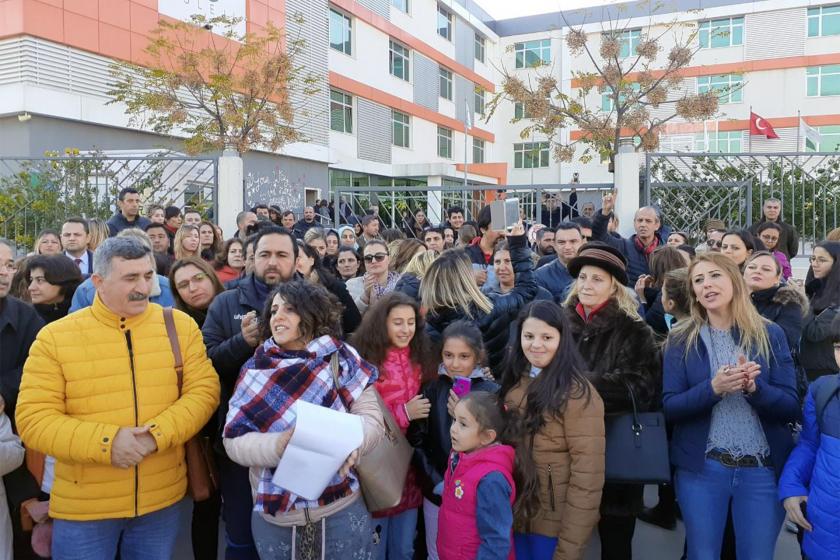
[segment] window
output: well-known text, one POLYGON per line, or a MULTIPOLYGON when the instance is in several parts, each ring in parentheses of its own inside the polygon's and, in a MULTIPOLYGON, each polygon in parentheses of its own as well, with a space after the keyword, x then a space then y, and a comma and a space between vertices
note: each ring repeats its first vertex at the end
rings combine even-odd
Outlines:
POLYGON ((823 36, 840 35, 840 5, 834 6, 822 6, 808 9, 808 37, 814 37, 823 36))
POLYGON ((452 40, 452 14, 439 5, 437 6, 437 34, 450 41, 452 40))
POLYGON ((829 65, 823 66, 808 67, 806 71, 807 79, 807 95, 810 97, 840 95, 840 65, 829 65))
MULTIPOLYGON (((603 112, 608 113, 614 110, 614 106, 612 90, 609 90, 601 93, 601 108, 603 112)), ((631 89, 636 92, 640 91, 640 83, 631 83, 631 89)), ((619 98, 622 103, 626 100, 626 93, 620 93, 619 98)))
POLYGON ((438 156, 445 158, 452 158, 452 130, 450 129, 438 126, 437 128, 438 150, 437 149, 438 156))
POLYGON ((473 138, 473 163, 484 163, 485 159, 485 141, 477 138, 473 138))
POLYGON ((700 48, 717 48, 735 46, 743 44, 744 17, 738 17, 736 18, 727 18, 703 21, 699 23, 699 36, 700 48))
POLYGON ((738 153, 742 151, 742 131, 731 131, 729 132, 712 132, 707 134, 699 133, 694 135, 694 150, 698 152, 725 153, 738 153), (708 145, 705 144, 708 139, 708 145))
POLYGON ((474 49, 474 58, 482 63, 485 62, 485 38, 477 33, 475 34, 474 49))
POLYGON ((530 68, 551 64, 550 39, 544 39, 542 40, 528 41, 515 44, 515 57, 516 61, 515 68, 530 68))
POLYGON ((634 55, 641 40, 641 29, 634 29, 632 30, 628 30, 621 33, 618 38, 620 46, 620 52, 619 56, 622 58, 626 58, 634 55))
POLYGON ((410 52, 408 48, 392 40, 391 39, 389 53, 389 70, 392 75, 409 82, 410 76, 409 70, 410 52))
POLYGON ((352 96, 336 90, 330 90, 330 96, 331 100, 330 107, 330 122, 331 130, 346 133, 352 134, 353 130, 352 103, 352 96))
POLYGON ((820 142, 818 145, 806 138, 806 151, 832 152, 836 152, 840 151, 840 126, 836 125, 817 127, 820 134, 820 142))
POLYGON ((348 55, 352 55, 352 20, 347 16, 341 13, 331 9, 330 12, 330 45, 333 49, 344 53, 348 55))
POLYGON ((531 119, 532 117, 527 111, 524 103, 516 102, 514 108, 514 115, 516 120, 523 119, 531 119))
POLYGON ((393 145, 406 148, 410 148, 410 118, 407 114, 396 111, 392 111, 393 145))
POLYGON ((549 166, 549 142, 533 142, 531 143, 518 143, 514 144, 514 167, 518 169, 543 168, 549 166))
POLYGON ((404 12, 407 13, 409 12, 409 0, 391 0, 391 5, 404 12))
POLYGON ((452 72, 442 67, 439 67, 439 83, 440 97, 452 101, 453 95, 452 72))
POLYGON ((710 90, 716 90, 720 92, 718 99, 721 104, 738 103, 742 102, 742 92, 743 78, 741 74, 729 74, 725 75, 702 76, 697 78, 697 90, 698 94, 706 93, 710 90))
POLYGON ((483 88, 476 86, 474 90, 474 112, 479 115, 484 116, 485 114, 485 92, 483 88))

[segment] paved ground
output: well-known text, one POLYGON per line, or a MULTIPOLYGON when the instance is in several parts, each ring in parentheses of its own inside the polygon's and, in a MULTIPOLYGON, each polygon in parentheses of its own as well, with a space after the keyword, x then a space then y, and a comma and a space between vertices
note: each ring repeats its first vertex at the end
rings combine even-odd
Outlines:
MULTIPOLYGON (((634 560, 680 560, 682 554, 684 533, 681 522, 676 531, 668 531, 640 522, 638 522, 634 542, 634 560)), ((794 535, 783 529, 779 537, 774 560, 800 560, 797 542, 794 535)), ((189 521, 185 520, 173 560, 188 560, 192 558, 189 527, 189 521)), ((600 546, 597 538, 593 538, 586 555, 585 560, 598 560, 600 556, 600 546)), ((649 488, 645 498, 655 501, 655 489, 649 488)), ((224 558, 223 549, 220 542, 220 553, 218 558, 224 558)))

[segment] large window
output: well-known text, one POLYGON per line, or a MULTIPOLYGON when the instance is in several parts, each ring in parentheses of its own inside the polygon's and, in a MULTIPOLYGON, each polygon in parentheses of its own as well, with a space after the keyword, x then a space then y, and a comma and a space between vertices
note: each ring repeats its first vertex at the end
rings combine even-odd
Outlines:
POLYGON ((518 169, 543 168, 549 166, 549 142, 532 142, 530 143, 514 143, 514 167, 518 169))
MULTIPOLYGON (((601 108, 603 112, 610 113, 614 108, 614 102, 612 90, 604 91, 601 95, 601 108)), ((630 87, 633 91, 638 92, 640 91, 640 83, 632 83, 630 87)), ((626 99, 626 93, 619 93, 619 99, 623 104, 626 99)))
POLYGON ((632 30, 627 30, 621 33, 618 38, 620 45, 620 52, 619 56, 622 58, 626 58, 634 55, 641 40, 641 29, 634 29, 632 30))
POLYGON ((344 53, 348 55, 352 55, 352 22, 351 18, 335 10, 330 9, 330 45, 333 49, 344 53))
POLYGON ((807 95, 810 97, 840 95, 840 65, 829 65, 823 66, 808 67, 806 71, 807 79, 807 95))
POLYGON ((727 132, 712 132, 707 134, 701 133, 695 134, 694 139, 694 150, 698 152, 725 153, 738 153, 742 151, 742 131, 729 131, 727 132))
POLYGON ((408 48, 392 40, 391 39, 389 53, 389 70, 392 75, 404 80, 409 81, 410 77, 409 67, 410 63, 410 52, 408 48))
POLYGON ((438 126, 437 131, 438 148, 437 152, 439 157, 450 159, 452 158, 452 130, 444 127, 438 126))
POLYGON ((823 36, 840 35, 840 4, 833 6, 821 6, 808 9, 808 37, 814 37, 823 36))
POLYGON ((817 127, 820 134, 820 140, 819 144, 816 144, 809 139, 806 139, 806 151, 835 152, 840 151, 840 126, 836 125, 817 127))
POLYGON ((702 76, 697 78, 697 89, 698 95, 713 90, 719 92, 718 99, 721 104, 736 103, 742 102, 742 97, 743 76, 740 74, 728 74, 724 75, 702 76))
POLYGON ((485 141, 478 138, 473 138, 473 163, 484 163, 485 159, 485 141))
POLYGON ((477 85, 474 90, 474 110, 476 114, 483 116, 485 115, 485 93, 484 89, 477 85))
POLYGON ((410 12, 409 11, 409 0, 391 0, 391 5, 406 13, 410 12))
POLYGON ((474 43, 474 58, 482 63, 485 62, 485 38, 477 33, 476 32, 474 43))
POLYGON ((331 130, 346 133, 352 134, 353 130, 352 96, 336 90, 331 90, 330 95, 331 100, 330 107, 330 122, 331 130))
POLYGON ((393 145, 406 148, 410 148, 410 115, 396 111, 392 111, 393 145))
POLYGON ((550 39, 544 39, 542 40, 528 41, 515 44, 515 68, 530 68, 551 64, 550 39))
POLYGON ((717 48, 743 45, 744 21, 744 17, 736 17, 701 21, 699 24, 699 38, 700 48, 717 48))
POLYGON ((451 101, 453 98, 453 79, 452 72, 442 67, 439 67, 439 83, 440 97, 451 101))
POLYGON ((452 14, 439 5, 437 6, 437 34, 450 41, 452 40, 452 14))
POLYGON ((523 119, 531 119, 532 117, 528 112, 524 103, 519 102, 515 102, 514 109, 514 116, 516 120, 523 119))

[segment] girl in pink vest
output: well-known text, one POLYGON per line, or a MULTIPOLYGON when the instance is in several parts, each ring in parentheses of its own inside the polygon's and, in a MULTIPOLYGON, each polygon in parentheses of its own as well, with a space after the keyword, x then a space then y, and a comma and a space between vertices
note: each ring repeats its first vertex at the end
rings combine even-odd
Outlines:
MULTIPOLYGON (((513 509, 516 498, 516 486, 514 480, 514 463, 525 467, 520 474, 533 473, 533 463, 528 453, 519 453, 501 441, 512 441, 516 423, 495 394, 477 391, 465 395, 456 405, 451 429, 452 451, 445 477, 438 527, 437 550, 441 560, 513 560, 513 509)), ((522 476, 519 483, 528 485, 522 476)))

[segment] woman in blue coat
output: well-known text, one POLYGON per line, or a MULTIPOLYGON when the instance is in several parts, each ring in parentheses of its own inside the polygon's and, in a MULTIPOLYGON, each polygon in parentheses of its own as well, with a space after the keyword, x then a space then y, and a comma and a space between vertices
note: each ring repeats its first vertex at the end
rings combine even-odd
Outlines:
MULTIPOLYGON (((791 520, 804 529, 803 551, 809 560, 824 560, 840 558, 840 532, 836 529, 840 523, 840 421, 840 377, 836 374, 819 377, 809 388, 804 407, 804 425, 798 444, 789 457, 779 482, 779 496, 791 520)), ((836 364, 840 368, 840 319, 835 319, 832 324, 833 351, 836 364)))
POLYGON ((789 425, 800 416, 793 363, 784 332, 776 325, 762 318, 751 303, 748 290, 738 267, 726 256, 712 252, 699 255, 688 270, 691 299, 691 317, 679 323, 670 333, 664 359, 663 400, 665 416, 674 427, 671 443, 671 460, 676 470, 675 485, 686 528, 688 560, 718 560, 730 502, 739 560, 766 560, 773 557, 776 540, 784 518, 784 511, 777 498, 777 479, 793 446, 789 425))

